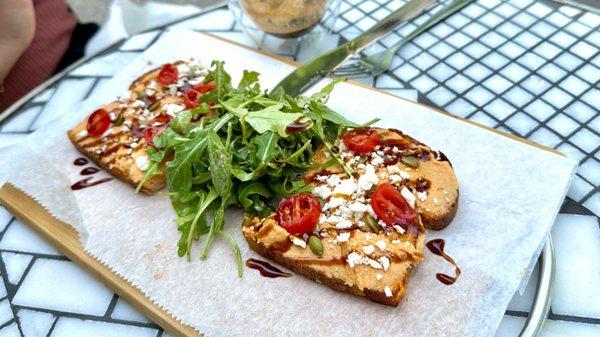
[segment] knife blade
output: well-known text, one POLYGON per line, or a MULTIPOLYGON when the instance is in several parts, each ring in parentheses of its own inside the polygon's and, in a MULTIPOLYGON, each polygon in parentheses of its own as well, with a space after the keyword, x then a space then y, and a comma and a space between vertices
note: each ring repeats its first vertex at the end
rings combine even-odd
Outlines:
POLYGON ((311 60, 298 68, 289 74, 272 89, 271 94, 282 91, 292 96, 296 96, 308 89, 335 69, 344 62, 353 56, 366 48, 390 32, 401 24, 415 17, 421 13, 431 4, 437 0, 412 0, 390 14, 365 32, 354 39, 343 44, 311 60))

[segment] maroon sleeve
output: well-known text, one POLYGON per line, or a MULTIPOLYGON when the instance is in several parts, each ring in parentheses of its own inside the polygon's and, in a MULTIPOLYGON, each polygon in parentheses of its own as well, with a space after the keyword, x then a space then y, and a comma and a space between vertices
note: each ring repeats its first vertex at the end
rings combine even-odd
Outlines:
POLYGON ((4 82, 4 92, 0 94, 0 114, 13 103, 51 76, 62 58, 69 45, 73 30, 76 25, 76 17, 69 10, 64 0, 34 0, 36 27, 35 35, 31 44, 25 51, 8 74, 4 82))

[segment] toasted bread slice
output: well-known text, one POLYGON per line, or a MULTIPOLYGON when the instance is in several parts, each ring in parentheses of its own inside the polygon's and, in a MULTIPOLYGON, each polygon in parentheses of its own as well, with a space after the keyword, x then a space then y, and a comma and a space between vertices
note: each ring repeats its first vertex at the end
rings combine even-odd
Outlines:
MULTIPOLYGON (((101 167, 119 179, 136 187, 141 182, 149 163, 147 152, 149 145, 143 134, 146 128, 160 126, 158 122, 153 125, 148 125, 158 116, 163 115, 174 116, 177 112, 184 110, 182 89, 189 85, 199 83, 207 73, 201 66, 193 61, 187 62, 179 61, 172 63, 179 68, 179 78, 176 83, 166 86, 160 84, 157 79, 159 75, 161 67, 149 71, 138 78, 130 85, 129 90, 124 97, 102 107, 111 115, 111 126, 103 135, 96 137, 90 136, 87 131, 87 118, 68 132, 68 136, 77 149, 101 167)), ((166 182, 164 174, 160 173, 146 180, 141 189, 145 193, 154 194, 165 186, 166 182)))
MULTIPOLYGON (((393 165, 398 167, 398 171, 403 179, 402 184, 407 186, 416 196, 416 206, 426 229, 441 230, 450 224, 456 213, 458 206, 459 191, 458 182, 451 163, 447 157, 440 151, 433 150, 426 145, 395 129, 375 129, 380 135, 382 143, 393 149, 395 146, 398 150, 395 156, 404 154, 418 159, 418 167, 409 161, 392 160, 393 165), (413 164, 411 167, 405 163, 413 164)), ((340 165, 335 164, 327 167, 311 169, 306 174, 307 180, 311 180, 316 174, 331 173, 344 173, 340 165)), ((315 163, 325 163, 330 159, 326 147, 321 147, 312 158, 315 163)), ((387 156, 384 152, 383 157, 387 156)))
POLYGON ((321 240, 323 245, 323 256, 318 256, 312 252, 303 239, 291 235, 279 225, 273 215, 265 219, 247 217, 243 227, 243 233, 251 249, 262 255, 304 276, 337 290, 365 297, 375 302, 396 307, 406 293, 408 279, 415 265, 422 261, 425 238, 425 232, 421 224, 417 233, 374 233, 357 229, 338 232, 332 228, 320 231, 321 240), (350 237, 344 242, 344 233, 349 233, 350 237))
MULTIPOLYGON (((296 272, 338 290, 366 297, 372 301, 397 307, 406 291, 409 275, 416 264, 422 261, 426 227, 437 229, 448 226, 456 211, 458 196, 458 184, 451 165, 445 156, 397 130, 375 129, 379 133, 381 145, 371 154, 357 156, 339 142, 340 156, 356 174, 349 177, 339 164, 314 169, 307 172, 306 179, 316 185, 311 194, 323 200, 322 212, 317 228, 310 234, 319 237, 323 245, 323 256, 316 255, 308 245, 308 236, 300 237, 291 235, 276 222, 274 214, 265 219, 255 218, 246 220, 243 227, 243 233, 251 248, 260 254, 271 259, 296 272), (389 226, 379 220, 370 205, 370 193, 375 186, 385 182, 394 185, 417 215, 409 227, 389 226), (379 224, 368 223, 368 217, 379 224)), ((313 162, 322 164, 331 162, 331 154, 323 147, 313 155, 313 162)))

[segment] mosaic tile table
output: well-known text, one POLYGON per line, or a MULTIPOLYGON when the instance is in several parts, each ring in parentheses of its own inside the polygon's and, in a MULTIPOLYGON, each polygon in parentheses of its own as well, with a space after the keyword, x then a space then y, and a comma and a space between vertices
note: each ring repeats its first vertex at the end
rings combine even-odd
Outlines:
MULTIPOLYGON (((580 167, 553 231, 558 263, 554 298, 550 315, 542 336, 600 336, 600 81, 600 16, 571 7, 528 0, 497 1, 487 0, 470 5, 403 48, 396 57, 390 71, 380 76, 364 78, 360 81, 400 96, 442 108, 453 114, 553 147, 580 161, 580 167)), ((35 233, 0 207, 0 336, 167 336, 164 332, 38 237, 35 233)), ((142 33, 112 47, 67 75, 0 124, 0 146, 8 146, 60 115, 95 91, 101 90, 110 77, 154 42, 166 29, 185 28, 206 31, 250 46, 257 47, 242 31, 226 8, 221 8, 154 31, 142 33)), ((403 3, 395 0, 366 1, 360 0, 344 0, 335 29, 344 40, 354 37, 403 3)), ((517 336, 527 316, 535 280, 534 276, 523 296, 515 295, 496 336, 517 336)), ((314 46, 302 43, 283 52, 284 56, 303 62, 315 54, 314 46)), ((386 48, 412 29, 415 23, 410 23, 384 39, 368 52, 386 48)), ((439 8, 435 7, 418 20, 422 20, 439 8)))

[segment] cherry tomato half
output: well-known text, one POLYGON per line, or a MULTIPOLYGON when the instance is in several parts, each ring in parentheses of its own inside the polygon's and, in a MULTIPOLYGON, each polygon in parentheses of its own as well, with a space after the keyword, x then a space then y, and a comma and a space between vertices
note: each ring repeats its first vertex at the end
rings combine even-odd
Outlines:
POLYGON ((410 224, 414 221, 416 215, 415 212, 395 187, 389 183, 383 183, 378 185, 371 197, 371 206, 378 217, 380 219, 386 224, 390 226, 398 225, 406 230, 410 224))
POLYGON ((177 67, 173 65, 169 64, 165 64, 161 69, 158 76, 158 82, 163 85, 168 85, 173 83, 177 81, 179 75, 177 67))
POLYGON ((276 219, 279 225, 291 234, 300 235, 311 232, 315 228, 321 214, 321 206, 318 200, 312 196, 307 194, 302 194, 283 199, 279 204, 276 213, 276 219))
POLYGON ((379 145, 380 139, 379 134, 373 129, 356 129, 345 132, 343 135, 342 139, 347 148, 348 148, 356 154, 366 154, 371 152, 375 150, 376 146, 379 145))
POLYGON ((109 128, 111 124, 110 115, 105 109, 101 108, 93 112, 88 119, 87 126, 87 131, 90 136, 99 136, 103 134, 109 128))
POLYGON ((205 83, 200 83, 193 86, 192 88, 200 93, 205 93, 212 90, 216 87, 216 82, 212 81, 211 82, 205 83))
POLYGON ((149 122, 148 126, 143 130, 143 135, 146 142, 149 146, 154 146, 153 139, 161 133, 167 128, 170 121, 171 121, 171 117, 168 115, 159 115, 149 122))
POLYGON ((198 101, 201 95, 201 93, 196 90, 192 89, 189 89, 184 95, 184 105, 186 109, 191 109, 195 108, 199 106, 199 102, 198 101))

